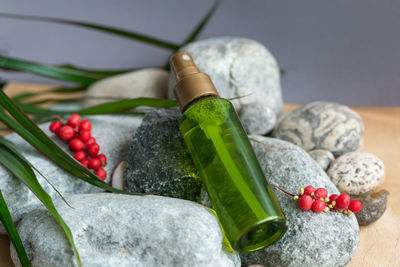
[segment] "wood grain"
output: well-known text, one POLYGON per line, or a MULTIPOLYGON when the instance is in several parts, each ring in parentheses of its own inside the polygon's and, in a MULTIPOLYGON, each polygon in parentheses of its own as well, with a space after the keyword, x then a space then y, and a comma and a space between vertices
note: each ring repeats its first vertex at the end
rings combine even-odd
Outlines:
MULTIPOLYGON (((365 134, 363 150, 375 154, 384 162, 386 170, 386 179, 384 183, 381 187, 387 189, 389 193, 387 209, 382 218, 373 224, 365 227, 361 227, 360 242, 358 250, 354 258, 348 265, 350 267, 367 266, 400 266, 400 259, 399 255, 400 251, 400 191, 400 107, 352 107, 363 119, 365 126, 365 134)), ((9 241, 7 237, 0 235, 0 267, 6 267, 13 266, 9 256, 9 241)), ((50 86, 13 83, 6 88, 6 92, 10 95, 14 95, 27 90, 44 90, 50 86)), ((285 112, 297 107, 299 105, 285 105, 285 112)))

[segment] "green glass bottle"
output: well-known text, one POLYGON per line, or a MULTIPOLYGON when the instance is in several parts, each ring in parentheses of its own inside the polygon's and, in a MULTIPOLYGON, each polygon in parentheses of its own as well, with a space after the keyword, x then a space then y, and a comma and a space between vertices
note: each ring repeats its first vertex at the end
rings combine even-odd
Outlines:
POLYGON ((180 52, 171 57, 170 63, 176 77, 177 83, 175 89, 175 93, 183 114, 180 124, 180 129, 195 165, 206 188, 221 225, 233 248, 241 252, 250 252, 266 247, 281 238, 286 230, 285 218, 269 185, 258 162, 249 140, 232 105, 228 100, 220 98, 208 75, 200 72, 187 52, 180 52))

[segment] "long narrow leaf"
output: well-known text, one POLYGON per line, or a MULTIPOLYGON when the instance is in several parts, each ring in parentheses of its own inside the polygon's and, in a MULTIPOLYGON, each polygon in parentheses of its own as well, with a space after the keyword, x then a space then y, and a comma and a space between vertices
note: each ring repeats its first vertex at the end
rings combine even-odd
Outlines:
POLYGON ((9 237, 13 244, 17 252, 20 262, 23 267, 27 267, 30 266, 29 260, 27 256, 20 237, 12 220, 10 213, 3 196, 1 190, 0 191, 0 220, 4 226, 7 232, 9 237))
POLYGON ((54 67, 50 65, 43 64, 4 56, 0 55, 0 69, 10 69, 24 71, 47 77, 65 81, 73 82, 78 83, 82 85, 88 85, 102 78, 101 76, 97 76, 78 72, 74 70, 70 70, 62 68, 54 67))
POLYGON ((69 228, 60 215, 56 209, 51 198, 47 193, 41 186, 36 177, 33 171, 27 163, 16 154, 7 147, 0 143, 0 163, 4 165, 11 173, 22 181, 36 196, 45 206, 52 214, 56 220, 60 225, 64 231, 75 253, 76 259, 80 267, 81 263, 80 257, 75 245, 72 234, 69 228))
MULTIPOLYGON (((60 68, 78 71, 94 75, 102 76, 103 77, 107 77, 121 74, 133 71, 138 70, 138 68, 117 69, 109 69, 105 70, 99 69, 91 69, 80 67, 70 64, 63 64, 59 65, 55 65, 60 68)), ((150 68, 152 67, 147 67, 150 68)))
POLYGON ((114 188, 104 182, 76 161, 56 144, 26 115, 7 97, 1 89, 0 91, 0 104, 13 116, 16 121, 12 120, 4 111, 0 110, 0 120, 10 128, 15 131, 38 150, 55 163, 68 172, 89 183, 109 191, 127 194, 127 192, 114 188))
POLYGON ((0 13, 0 17, 7 18, 27 20, 42 21, 70 25, 83 27, 108 33, 135 40, 172 50, 178 50, 179 46, 171 42, 166 41, 162 40, 139 33, 125 30, 120 28, 102 25, 93 23, 63 19, 47 17, 35 16, 24 15, 4 13, 0 13))
POLYGON ((29 114, 38 115, 63 115, 72 114, 89 115, 112 114, 124 112, 132 109, 139 106, 158 107, 173 107, 177 106, 177 102, 173 100, 162 99, 148 98, 136 98, 132 99, 127 99, 106 103, 83 109, 77 110, 58 110, 46 109, 27 104, 22 103, 18 105, 23 111, 29 114))
POLYGON ((60 93, 64 94, 69 93, 75 93, 86 90, 86 87, 55 87, 57 88, 52 88, 47 90, 43 90, 38 92, 27 92, 21 93, 11 98, 15 101, 20 101, 27 98, 31 97, 38 96, 51 93, 52 94, 56 94, 60 93))
POLYGON ((69 204, 61 193, 47 178, 20 153, 13 143, 8 140, 2 136, 0 136, 0 145, 1 145, 7 148, 27 164, 41 176, 53 189, 60 197, 66 204, 72 208, 70 204, 69 204))
POLYGON ((223 0, 217 0, 205 16, 191 33, 184 41, 181 45, 181 47, 190 42, 194 41, 201 32, 213 15, 222 1, 223 0))

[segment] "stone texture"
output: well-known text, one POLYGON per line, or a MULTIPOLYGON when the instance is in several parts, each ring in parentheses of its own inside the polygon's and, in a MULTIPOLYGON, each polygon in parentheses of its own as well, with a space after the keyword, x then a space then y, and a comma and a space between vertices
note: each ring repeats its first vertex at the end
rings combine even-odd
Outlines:
POLYGON ((85 106, 92 106, 112 101, 116 101, 110 97, 119 98, 129 98, 144 97, 163 98, 167 98, 168 82, 168 72, 161 69, 143 69, 114 76, 103 79, 91 85, 86 91, 85 106), (106 98, 104 99, 99 99, 99 97, 106 98), (98 97, 98 99, 94 99, 94 97, 98 97))
MULTIPOLYGON (((318 214, 310 212, 305 212, 299 209, 296 202, 286 195, 278 191, 274 190, 280 204, 287 218, 288 231, 282 239, 268 248, 241 256, 243 265, 260 264, 267 266, 305 266, 309 265, 332 266, 345 266, 353 257, 359 243, 359 228, 354 215, 348 216, 336 212, 318 214)), ((149 115, 150 119, 145 117, 134 138, 131 149, 137 153, 130 153, 128 161, 137 162, 129 171, 140 174, 138 180, 142 186, 150 191, 155 191, 159 188, 173 188, 166 192, 175 197, 184 196, 187 181, 181 177, 188 177, 195 181, 195 177, 188 176, 184 170, 192 170, 193 166, 182 139, 178 137, 178 118, 172 119, 170 118, 179 114, 177 111, 159 110, 149 115), (151 171, 150 166, 162 163, 162 168, 151 171), (183 181, 183 186, 179 186, 178 181, 183 181), (153 135, 162 139, 158 142, 153 135), (174 161, 167 161, 173 157, 174 161), (134 147, 140 146, 142 150, 134 147), (182 168, 178 173, 177 168, 182 168), (145 177, 150 177, 146 182, 145 177), (143 151, 143 147, 149 148, 143 151)), ((297 146, 281 140, 250 135, 258 159, 269 181, 281 187, 290 192, 298 192, 299 188, 311 185, 318 187, 325 187, 331 194, 339 192, 326 174, 308 154, 297 146)), ((195 199, 199 199, 198 193, 199 191, 204 204, 208 198, 200 189, 193 195, 195 199)))
POLYGON ((370 192, 365 194, 359 195, 352 195, 350 199, 356 199, 362 202, 362 211, 355 213, 359 225, 364 226, 368 225, 378 220, 384 213, 386 209, 387 202, 387 198, 390 193, 385 189, 375 192, 370 192))
MULTIPOLYGON (((84 117, 91 119, 93 127, 92 133, 100 146, 100 151, 106 155, 108 160, 108 164, 105 168, 108 174, 107 182, 109 182, 114 167, 127 156, 129 144, 135 130, 141 122, 142 117, 120 116, 108 116, 103 115, 97 116, 84 117)), ((103 190, 91 185, 79 179, 74 177, 61 169, 31 146, 16 134, 11 134, 5 137, 14 143, 21 153, 50 180, 53 184, 63 195, 84 193, 99 192, 103 190)), ((0 166, 0 186, 6 202, 10 210, 14 222, 18 222, 26 213, 38 207, 42 207, 42 204, 30 190, 16 178, 9 173, 1 164, 0 166)), ((52 133, 48 129, 50 123, 43 123, 39 127, 47 134, 60 146, 68 152, 67 144, 61 141, 52 133)), ((44 179, 36 173, 37 178, 44 189, 54 199, 59 199, 58 195, 44 179)), ((5 233, 4 226, 0 223, 0 233, 5 233)))
POLYGON ((336 159, 328 170, 328 174, 334 184, 338 187, 340 191, 355 195, 363 194, 373 190, 383 183, 385 176, 385 171, 383 162, 373 154, 366 152, 351 152, 343 155, 336 159))
POLYGON ((346 106, 331 102, 313 102, 289 112, 280 117, 273 132, 274 137, 291 142, 301 147, 307 151, 318 149, 322 149, 330 151, 336 156, 349 152, 355 151, 360 149, 363 143, 363 137, 364 127, 361 119, 358 114, 346 106))
MULTIPOLYGON (((157 196, 133 196, 105 193, 99 194, 71 195, 67 199, 74 209, 70 208, 60 201, 56 203, 58 210, 70 228, 74 238, 76 246, 81 256, 82 266, 90 267, 158 266, 214 266, 219 267, 240 266, 239 256, 234 252, 227 249, 222 245, 223 241, 222 231, 214 214, 202 206, 193 202, 157 196)), ((64 234, 59 226, 47 211, 33 211, 22 220, 18 228, 21 237, 32 267, 77 266, 74 254, 64 234)), ((15 251, 12 246, 11 253, 15 265, 20 266, 15 251)))
POLYGON ((127 159, 127 163, 125 171, 125 190, 132 192, 140 192, 147 193, 156 192, 161 195, 198 201, 201 193, 202 185, 198 177, 197 171, 193 165, 188 151, 179 130, 179 120, 181 115, 179 109, 159 109, 149 113, 145 116, 132 141, 127 159))
MULTIPOLYGON (((288 228, 287 233, 276 243, 262 250, 241 255, 243 265, 258 264, 265 266, 345 266, 353 257, 357 249, 359 241, 359 228, 354 215, 348 216, 336 212, 322 213, 305 212, 298 208, 298 203, 274 188, 275 194, 282 209, 286 215, 288 228)), ((338 193, 337 188, 331 182, 326 174, 308 154, 298 147, 282 140, 257 136, 249 136, 258 142, 252 142, 256 155, 269 182, 277 185, 289 192, 296 193, 302 187, 309 185, 326 188, 330 194, 338 193)))
POLYGON ((323 170, 327 170, 329 166, 331 163, 335 158, 331 152, 327 150, 317 149, 318 150, 313 150, 308 152, 308 153, 318 164, 323 170))
MULTIPOLYGON (((280 82, 280 71, 275 59, 267 49, 259 43, 253 40, 243 38, 231 37, 218 37, 191 43, 181 48, 181 51, 186 51, 190 53, 199 69, 210 76, 221 96, 227 99, 244 96, 232 101, 247 132, 257 134, 266 134, 272 129, 276 119, 282 112, 282 100, 280 82)), ((174 99, 173 90, 175 84, 175 78, 170 74, 169 97, 174 99)))
POLYGON ((126 165, 126 160, 122 161, 116 166, 112 175, 112 187, 122 190, 124 190, 124 173, 126 165))

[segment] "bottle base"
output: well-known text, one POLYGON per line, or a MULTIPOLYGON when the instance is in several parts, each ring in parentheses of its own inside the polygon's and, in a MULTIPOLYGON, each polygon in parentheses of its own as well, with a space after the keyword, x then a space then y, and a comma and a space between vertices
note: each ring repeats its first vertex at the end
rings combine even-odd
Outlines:
POLYGON ((262 221, 253 226, 243 234, 235 245, 235 249, 242 253, 252 252, 266 247, 272 244, 281 238, 285 234, 287 227, 284 220, 274 219, 275 220, 262 221))

